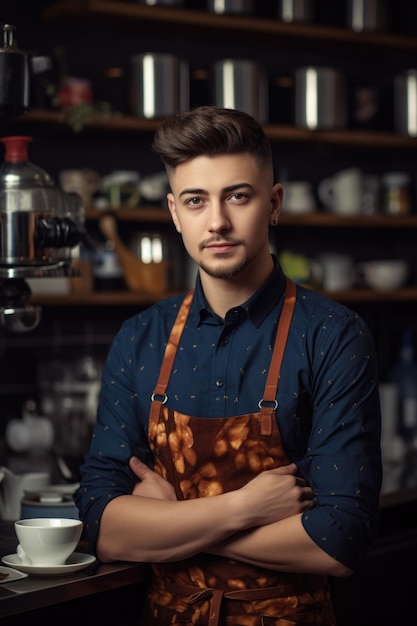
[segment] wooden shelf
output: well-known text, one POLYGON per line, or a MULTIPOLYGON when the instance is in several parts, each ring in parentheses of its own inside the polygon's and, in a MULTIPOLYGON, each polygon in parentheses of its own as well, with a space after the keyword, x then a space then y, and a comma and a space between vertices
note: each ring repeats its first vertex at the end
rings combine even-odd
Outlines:
MULTIPOLYGON (((285 125, 265 125, 264 129, 266 134, 272 142, 280 142, 314 144, 347 147, 359 147, 365 149, 383 148, 388 149, 417 149, 417 138, 410 137, 397 133, 391 132, 352 130, 311 130, 285 125)), ((115 114, 107 117, 93 116, 89 122, 85 124, 81 132, 90 131, 98 131, 140 133, 153 133, 161 120, 148 120, 133 116, 116 115, 115 114)), ((66 120, 65 115, 62 111, 38 110, 33 110, 25 115, 5 120, 9 126, 11 122, 24 125, 33 124, 42 124, 69 132, 74 132, 66 120)))
POLYGON ((85 213, 85 217, 87 221, 95 221, 100 219, 105 213, 112 213, 118 221, 125 221, 149 223, 171 223, 171 216, 167 208, 161 207, 138 206, 140 207, 125 209, 127 208, 101 210, 92 208, 88 208, 85 213))
MULTIPOLYGON (((103 291, 84 294, 76 294, 57 296, 49 295, 34 295, 31 299, 31 303, 47 306, 100 306, 104 305, 109 306, 143 306, 152 304, 156 299, 146 294, 134 293, 127 291, 103 291)), ((342 302, 401 302, 417 301, 417 287, 411 287, 393 291, 375 291, 368 289, 358 289, 345 292, 336 293, 320 292, 336 300, 342 302)), ((184 290, 172 291, 160 295, 161 299, 179 293, 184 290)))
MULTIPOLYGON (((75 294, 55 296, 50 294, 46 295, 34 295, 30 298, 32 303, 44 306, 117 306, 147 306, 152 304, 157 300, 154 296, 144 293, 135 293, 121 290, 119 291, 104 291, 81 294, 75 294)), ((180 293, 179 291, 170 291, 165 293, 161 294, 160 299, 180 293)))
MULTIPOLYGON (((417 215, 401 216, 388 216, 384 215, 364 216, 359 215, 346 217, 323 213, 314 213, 302 215, 291 214, 283 212, 280 217, 279 226, 293 227, 342 228, 363 228, 400 229, 417 228, 417 215)), ((144 205, 136 208, 128 208, 110 209, 105 211, 92 208, 86 209, 85 218, 90 221, 99 220, 105 212, 110 212, 120 221, 127 221, 149 223, 171 223, 170 213, 166 207, 152 207, 144 205)))
POLYGON ((322 293, 337 301, 346 303, 351 302, 371 302, 375 303, 380 302, 406 302, 417 301, 417 287, 407 287, 395 290, 380 291, 368 289, 355 289, 343 292, 332 292, 330 293, 319 290, 322 293))
POLYGON ((400 229, 417 228, 417 215, 396 216, 382 215, 383 214, 368 216, 361 215, 355 216, 342 216, 317 212, 303 215, 296 215, 283 212, 280 217, 278 229, 280 225, 284 226, 305 227, 316 227, 321 228, 325 227, 338 228, 361 228, 400 229))
POLYGON ((388 55, 393 52, 404 53, 417 52, 417 39, 400 34, 382 33, 357 33, 346 28, 322 26, 318 24, 288 24, 278 19, 253 16, 218 15, 207 11, 161 6, 153 7, 131 2, 104 0, 61 0, 45 6, 40 17, 46 22, 66 22, 70 21, 93 23, 106 23, 126 25, 143 30, 153 26, 175 28, 176 33, 180 29, 186 30, 192 33, 196 30, 214 33, 218 36, 223 32, 234 33, 238 36, 249 35, 254 38, 271 39, 275 45, 291 40, 297 43, 313 42, 346 46, 357 54, 365 49, 371 52, 384 52, 388 55))

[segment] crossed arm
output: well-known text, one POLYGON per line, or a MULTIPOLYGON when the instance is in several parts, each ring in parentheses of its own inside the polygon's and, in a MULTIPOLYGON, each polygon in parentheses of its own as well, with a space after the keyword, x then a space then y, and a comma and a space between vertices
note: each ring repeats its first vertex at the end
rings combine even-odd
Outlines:
POLYGON ((328 555, 312 541, 302 526, 301 514, 312 507, 313 492, 304 480, 296 475, 297 467, 293 464, 262 472, 242 488, 216 496, 182 501, 177 501, 173 486, 134 456, 130 461, 130 467, 139 479, 131 495, 120 496, 110 501, 103 513, 97 545, 97 554, 102 561, 123 560, 150 562, 162 562, 175 561, 205 552, 235 559, 263 567, 291 572, 316 573, 338 576, 348 576, 352 571, 328 555))

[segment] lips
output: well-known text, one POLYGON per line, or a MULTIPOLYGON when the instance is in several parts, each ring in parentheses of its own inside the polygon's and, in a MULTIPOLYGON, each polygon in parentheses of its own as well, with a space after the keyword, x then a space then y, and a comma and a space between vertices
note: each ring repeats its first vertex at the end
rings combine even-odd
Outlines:
POLYGON ((235 246, 237 244, 224 242, 225 243, 218 243, 207 246, 206 248, 216 253, 222 254, 230 252, 235 246))

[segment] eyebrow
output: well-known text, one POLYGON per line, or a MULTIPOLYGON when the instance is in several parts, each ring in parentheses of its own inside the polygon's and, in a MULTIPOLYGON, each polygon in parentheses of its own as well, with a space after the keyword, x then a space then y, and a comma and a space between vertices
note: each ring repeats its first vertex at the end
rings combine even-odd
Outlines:
MULTIPOLYGON (((228 186, 222 189, 222 191, 228 193, 239 189, 246 188, 253 189, 253 186, 251 184, 244 182, 228 186)), ((208 191, 204 189, 200 188, 188 188, 180 192, 179 197, 189 194, 192 195, 197 195, 202 194, 208 195, 208 191)))

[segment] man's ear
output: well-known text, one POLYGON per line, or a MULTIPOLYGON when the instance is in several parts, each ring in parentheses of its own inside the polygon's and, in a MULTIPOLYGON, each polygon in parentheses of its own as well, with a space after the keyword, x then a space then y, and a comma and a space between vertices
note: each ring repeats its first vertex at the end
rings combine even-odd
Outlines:
POLYGON ((284 192, 282 184, 277 183, 272 186, 271 201, 271 213, 270 218, 272 222, 277 223, 280 215, 283 201, 284 192))
POLYGON ((181 233, 181 229, 180 225, 176 211, 176 208, 174 196, 172 193, 168 193, 167 196, 167 202, 168 206, 173 222, 178 233, 181 233))

